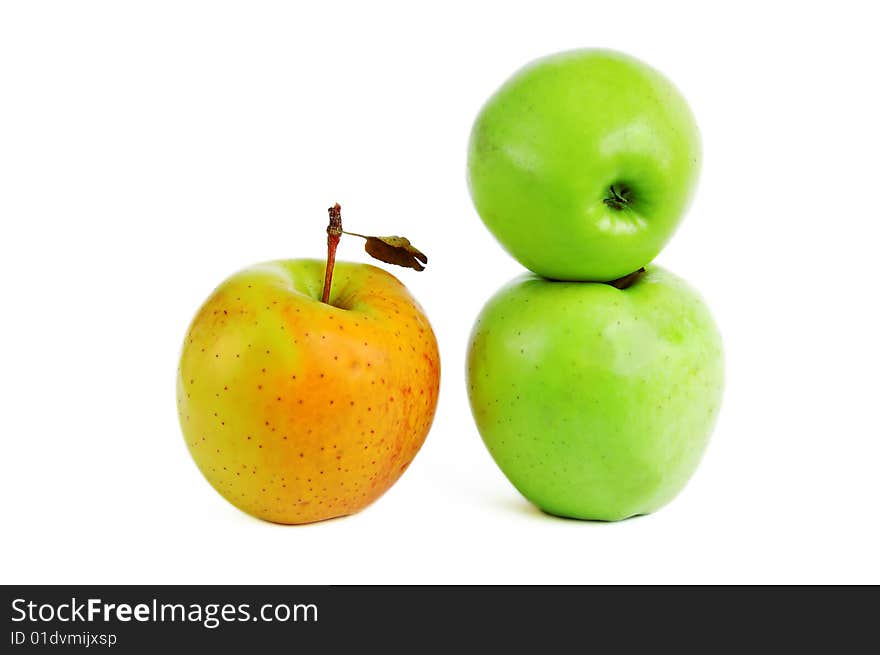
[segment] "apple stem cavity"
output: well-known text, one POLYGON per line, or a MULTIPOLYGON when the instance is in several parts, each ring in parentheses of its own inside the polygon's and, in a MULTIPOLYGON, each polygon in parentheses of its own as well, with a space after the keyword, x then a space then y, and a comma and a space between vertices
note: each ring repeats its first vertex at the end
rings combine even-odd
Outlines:
POLYGON ((627 185, 621 184, 612 184, 609 188, 609 195, 603 199, 604 204, 613 209, 619 211, 623 210, 631 204, 632 200, 632 195, 631 190, 627 185))
POLYGON ((606 283, 618 289, 625 290, 634 284, 641 276, 645 272, 645 268, 641 267, 636 271, 615 280, 606 283))
POLYGON ((329 300, 332 282, 332 277, 335 264, 336 252, 342 234, 341 207, 337 202, 332 207, 328 208, 329 222, 327 229, 327 258, 322 296, 321 301, 326 304, 329 304, 329 300))

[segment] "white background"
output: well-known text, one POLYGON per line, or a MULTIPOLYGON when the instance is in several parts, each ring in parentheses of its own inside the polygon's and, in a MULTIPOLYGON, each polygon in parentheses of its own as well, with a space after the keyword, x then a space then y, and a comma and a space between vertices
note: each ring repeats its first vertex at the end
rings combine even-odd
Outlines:
MULTIPOLYGON (((880 582, 878 517, 880 363, 876 251, 880 242, 877 19, 867 3, 738 3, 723 11, 710 3, 542 2, 444 3, 96 2, 3 2, 0 11, 0 259, 2 286, 2 439, 0 577, 4 583, 306 583, 880 582), (484 99, 515 69, 536 56, 579 46, 610 46, 641 57, 669 75, 686 94, 702 127, 705 155, 699 194, 680 230, 658 261, 693 282, 711 305, 726 340, 728 381, 722 416, 702 466, 681 496, 658 514, 614 525, 552 519, 527 505, 496 469, 471 422, 462 376, 467 335, 484 300, 521 269, 491 238, 472 209, 465 182, 465 151, 470 124, 484 99), (372 507, 353 517, 302 527, 283 527, 253 520, 224 502, 197 473, 180 436, 175 409, 175 371, 183 334, 198 305, 225 276, 253 262, 282 257, 322 256, 327 205, 341 202, 349 230, 406 234, 432 257, 426 273, 394 270, 428 311, 440 341, 444 368, 438 415, 425 446, 401 481, 372 507)), ((341 258, 366 261, 359 241, 343 241, 341 258)))

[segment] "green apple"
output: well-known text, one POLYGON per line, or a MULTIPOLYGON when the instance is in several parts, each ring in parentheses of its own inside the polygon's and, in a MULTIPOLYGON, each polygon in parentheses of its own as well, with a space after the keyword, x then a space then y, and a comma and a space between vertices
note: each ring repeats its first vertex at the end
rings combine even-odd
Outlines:
POLYGON ((468 172, 470 191, 478 213, 495 237, 521 264, 544 277, 561 280, 610 281, 628 274, 652 261, 672 235, 687 208, 698 178, 701 154, 699 134, 693 115, 681 94, 665 76, 633 57, 607 50, 577 50, 540 59, 516 73, 488 100, 475 121, 469 143, 468 172))
POLYGON ((627 288, 619 289, 608 284, 549 281, 527 273, 499 291, 484 307, 472 332, 467 359, 468 390, 473 415, 486 446, 505 475, 526 498, 548 513, 580 519, 617 520, 654 511, 670 501, 683 487, 697 466, 707 444, 722 399, 723 361, 720 335, 705 303, 683 280, 653 264, 627 288))

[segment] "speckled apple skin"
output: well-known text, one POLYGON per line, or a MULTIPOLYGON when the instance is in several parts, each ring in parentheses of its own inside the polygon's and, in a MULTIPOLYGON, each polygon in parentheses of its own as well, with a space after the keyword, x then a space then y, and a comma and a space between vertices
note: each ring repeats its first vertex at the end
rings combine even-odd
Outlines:
POLYGON ((724 373, 721 337, 706 304, 685 281, 653 264, 631 287, 621 290, 606 284, 553 282, 525 274, 498 292, 483 308, 472 333, 467 362, 469 398, 476 423, 489 452, 506 476, 523 495, 546 512, 572 518, 610 521, 653 512, 674 498, 693 474, 707 445, 721 404, 724 373))
POLYGON ((409 465, 426 438, 434 416, 439 390, 440 362, 436 339, 425 313, 400 281, 384 270, 369 265, 337 262, 329 305, 319 301, 325 264, 314 259, 267 262, 242 271, 223 282, 200 308, 186 335, 177 378, 178 412, 187 447, 203 475, 224 498, 248 514, 276 523, 301 524, 351 514, 369 505, 391 487, 409 465))

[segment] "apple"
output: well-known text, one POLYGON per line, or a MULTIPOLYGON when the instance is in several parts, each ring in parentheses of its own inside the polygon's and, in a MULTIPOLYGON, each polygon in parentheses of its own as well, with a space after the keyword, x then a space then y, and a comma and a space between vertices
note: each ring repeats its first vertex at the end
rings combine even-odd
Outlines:
POLYGON ((537 60, 516 73, 484 105, 474 123, 469 143, 468 176, 470 191, 478 213, 495 238, 523 265, 543 277, 562 280, 609 281, 627 275, 652 261, 672 235, 683 216, 696 185, 701 159, 700 139, 695 120, 684 98, 665 76, 634 57, 608 50, 575 50, 537 60))
POLYGON ((550 281, 527 273, 500 290, 484 307, 471 334, 467 360, 468 393, 475 422, 492 457, 510 481, 529 500, 546 512, 564 517, 612 521, 654 511, 670 501, 685 485, 701 459, 719 410, 724 379, 721 339, 706 304, 683 280, 653 264, 644 273, 631 276, 620 289, 609 284, 550 281))
POLYGON ((399 280, 380 268, 362 264, 336 262, 328 302, 322 302, 322 283, 328 278, 323 261, 303 259, 269 262, 248 268, 228 278, 210 295, 192 322, 186 335, 177 378, 178 414, 187 446, 201 473, 220 494, 239 509, 267 521, 290 524, 318 521, 357 512, 381 496, 403 473, 420 448, 431 426, 438 397, 440 362, 435 336, 424 312, 399 280))

